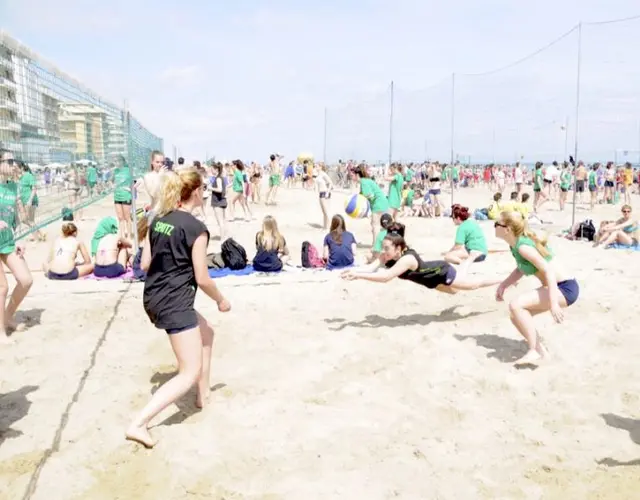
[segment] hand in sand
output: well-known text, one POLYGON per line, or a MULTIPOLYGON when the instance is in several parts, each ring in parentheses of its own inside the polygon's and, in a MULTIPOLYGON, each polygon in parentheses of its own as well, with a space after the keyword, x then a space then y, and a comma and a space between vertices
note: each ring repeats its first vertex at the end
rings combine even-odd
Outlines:
POLYGON ((564 318, 563 312, 559 304, 557 303, 551 305, 550 312, 556 323, 562 323, 562 322, 564 318))
POLYGON ((350 270, 346 270, 341 274, 341 278, 346 280, 348 281, 352 281, 357 279, 357 275, 352 271, 350 270))
POLYGON ((227 299, 223 298, 220 302, 217 303, 219 311, 222 312, 227 312, 231 310, 231 305, 227 299))
POLYGON ((503 301, 504 299, 504 291, 505 293, 507 287, 505 286, 503 281, 498 287, 495 295, 496 301, 503 301))

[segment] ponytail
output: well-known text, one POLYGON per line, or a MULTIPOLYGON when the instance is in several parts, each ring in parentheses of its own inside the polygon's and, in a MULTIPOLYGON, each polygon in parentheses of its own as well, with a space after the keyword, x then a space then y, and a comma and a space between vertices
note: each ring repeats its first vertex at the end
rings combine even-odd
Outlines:
POLYGON ((524 236, 530 238, 534 243, 536 249, 544 259, 552 255, 547 247, 548 240, 548 236, 545 232, 540 236, 529 228, 526 224, 523 234, 524 236))
POLYGON ((157 217, 161 217, 178 208, 180 202, 182 187, 182 183, 178 173, 171 171, 167 171, 164 176, 157 206, 157 217))

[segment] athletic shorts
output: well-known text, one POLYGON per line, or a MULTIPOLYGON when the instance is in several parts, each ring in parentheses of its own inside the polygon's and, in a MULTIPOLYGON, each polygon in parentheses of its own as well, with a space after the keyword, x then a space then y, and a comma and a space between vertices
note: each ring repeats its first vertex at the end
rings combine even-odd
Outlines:
POLYGON ((51 280, 77 280, 79 277, 79 272, 76 266, 74 269, 68 273, 60 274, 49 271, 47 274, 47 278, 51 280))
POLYGON ((125 274, 126 270, 122 264, 118 263, 114 263, 109 265, 95 265, 94 272, 95 277, 111 278, 115 278, 125 274))
POLYGON ((576 302, 579 296, 579 287, 578 282, 574 279, 570 279, 557 283, 558 289, 562 294, 567 302, 567 306, 571 306, 572 304, 576 302))

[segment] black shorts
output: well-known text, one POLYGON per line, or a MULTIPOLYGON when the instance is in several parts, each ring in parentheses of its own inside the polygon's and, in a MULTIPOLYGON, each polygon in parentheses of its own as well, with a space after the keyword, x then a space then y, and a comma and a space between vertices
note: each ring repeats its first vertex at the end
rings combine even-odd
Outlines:
POLYGON ((228 205, 227 199, 225 198, 221 199, 217 199, 214 195, 211 198, 211 207, 216 208, 226 209, 228 205))
POLYGON ((576 192, 584 192, 585 190, 585 181, 583 180, 576 180, 576 192))
POLYGON ((195 324, 184 326, 183 327, 171 328, 165 329, 166 333, 170 335, 176 334, 189 330, 196 328, 198 325, 197 321, 195 324))
POLYGON ((94 272, 95 277, 111 278, 115 278, 125 274, 126 270, 122 264, 116 262, 112 264, 108 265, 95 265, 94 272))
POLYGON ((51 280, 77 280, 79 277, 79 272, 76 266, 72 271, 62 274, 55 273, 49 270, 46 277, 51 280))
POLYGON ((114 204, 119 205, 125 205, 130 206, 132 205, 132 201, 114 201, 114 204))
POLYGON ((330 199, 331 197, 331 192, 327 191, 324 191, 319 193, 319 198, 322 199, 330 199))
POLYGON ((614 182, 609 180, 605 180, 605 187, 609 187, 610 188, 614 187, 614 182))
POLYGON ((561 191, 564 192, 568 192, 568 188, 565 188, 561 187, 561 191))
POLYGON ((544 184, 552 184, 552 181, 550 180, 545 179, 543 180, 544 184))

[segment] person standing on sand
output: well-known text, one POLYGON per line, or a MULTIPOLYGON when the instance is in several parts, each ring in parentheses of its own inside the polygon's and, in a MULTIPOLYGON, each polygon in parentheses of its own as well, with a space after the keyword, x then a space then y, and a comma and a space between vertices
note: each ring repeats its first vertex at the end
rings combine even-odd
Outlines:
POLYGON ((144 308, 149 318, 156 327, 166 331, 178 363, 178 374, 158 389, 151 400, 132 422, 125 434, 126 439, 137 442, 148 448, 154 447, 155 443, 148 430, 149 423, 156 415, 187 393, 193 385, 197 384, 196 407, 203 408, 207 405, 210 389, 210 368, 214 331, 206 319, 195 310, 194 305, 197 288, 201 288, 218 306, 219 311, 226 312, 232 308, 208 274, 206 255, 209 233, 205 225, 191 214, 196 209, 203 206, 203 182, 200 173, 194 169, 186 168, 176 173, 167 173, 161 189, 157 217, 151 225, 144 244, 140 268, 147 272, 143 297, 144 308))
POLYGON ((14 232, 17 222, 18 186, 15 181, 20 173, 17 163, 14 159, 12 153, 7 150, 0 149, 0 262, 0 314, 0 344, 10 343, 9 333, 19 329, 19 325, 15 324, 15 314, 19 306, 26 296, 32 285, 33 279, 24 257, 25 248, 22 243, 15 243, 14 232), (3 264, 8 267, 17 283, 7 304, 9 288, 3 264))
POLYGON ((365 165, 361 163, 354 171, 356 178, 359 182, 360 188, 360 194, 369 201, 371 209, 371 216, 372 244, 375 244, 375 240, 380 228, 380 219, 383 214, 388 212, 389 208, 389 202, 380 187, 374 180, 370 178, 365 165))
POLYGON ((562 308, 566 308, 575 303, 579 295, 579 287, 578 282, 552 261, 552 252, 547 246, 547 242, 528 229, 527 225, 518 212, 502 212, 499 220, 495 222, 495 235, 509 245, 517 267, 498 287, 496 294, 496 301, 502 301, 506 290, 517 283, 524 276, 534 276, 543 284, 539 288, 520 294, 509 302, 510 318, 513 324, 528 343, 529 349, 525 355, 514 363, 517 365, 531 364, 546 357, 548 353, 535 327, 532 316, 549 311, 557 323, 561 323, 563 319, 562 308))
POLYGON ((136 190, 141 184, 149 197, 149 212, 151 212, 150 221, 153 219, 155 206, 157 203, 162 181, 162 176, 165 171, 167 171, 167 167, 164 164, 164 154, 156 150, 151 153, 150 164, 150 171, 145 174, 143 178, 136 183, 136 190))

